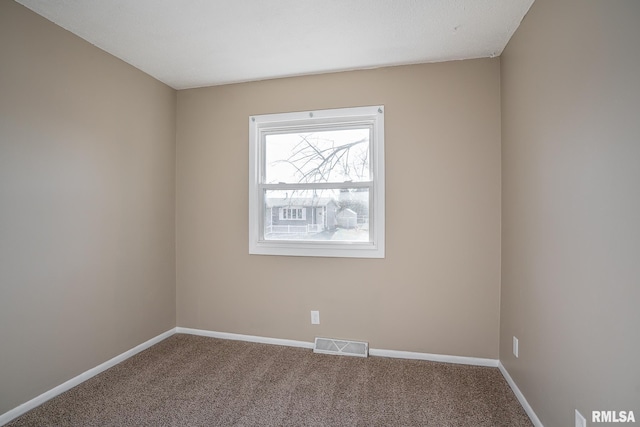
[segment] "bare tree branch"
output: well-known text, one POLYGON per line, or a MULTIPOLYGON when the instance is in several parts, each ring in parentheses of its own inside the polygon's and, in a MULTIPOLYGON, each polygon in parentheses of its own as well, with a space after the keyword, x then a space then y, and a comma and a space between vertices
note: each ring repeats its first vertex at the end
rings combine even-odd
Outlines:
POLYGON ((358 174, 358 178, 362 178, 365 173, 365 169, 368 163, 368 153, 361 157, 360 170, 354 168, 350 161, 350 154, 353 148, 368 141, 368 139, 364 138, 336 147, 334 143, 328 148, 322 149, 310 141, 308 136, 301 136, 301 142, 294 147, 295 151, 285 160, 277 161, 290 164, 300 175, 299 182, 327 182, 331 179, 331 174, 337 166, 341 167, 341 173, 346 176, 350 176, 352 169, 358 174), (314 166, 310 169, 306 171, 306 167, 310 164, 314 166))

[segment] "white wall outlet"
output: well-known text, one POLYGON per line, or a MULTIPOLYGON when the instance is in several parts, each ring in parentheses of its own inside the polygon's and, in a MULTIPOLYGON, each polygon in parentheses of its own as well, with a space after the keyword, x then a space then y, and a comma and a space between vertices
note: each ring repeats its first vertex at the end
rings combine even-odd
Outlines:
POLYGON ((513 353, 516 358, 520 357, 519 356, 519 343, 518 339, 514 336, 513 337, 513 353))
POLYGON ((320 320, 319 311, 313 311, 312 309, 311 314, 311 323, 314 324, 320 324, 320 320))
POLYGON ((587 427, 586 420, 582 415, 576 408, 575 413, 575 427, 587 427))

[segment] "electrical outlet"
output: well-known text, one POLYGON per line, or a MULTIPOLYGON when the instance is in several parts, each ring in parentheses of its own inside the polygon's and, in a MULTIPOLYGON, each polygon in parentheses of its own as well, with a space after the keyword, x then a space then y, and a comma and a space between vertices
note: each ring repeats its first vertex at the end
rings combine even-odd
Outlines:
POLYGON ((320 320, 319 311, 311 311, 311 323, 314 324, 320 324, 320 320))
POLYGON ((513 337, 513 353, 516 358, 520 357, 519 356, 519 343, 518 339, 514 336, 513 337))
POLYGON ((576 408, 575 413, 575 427, 587 427, 586 420, 576 408))

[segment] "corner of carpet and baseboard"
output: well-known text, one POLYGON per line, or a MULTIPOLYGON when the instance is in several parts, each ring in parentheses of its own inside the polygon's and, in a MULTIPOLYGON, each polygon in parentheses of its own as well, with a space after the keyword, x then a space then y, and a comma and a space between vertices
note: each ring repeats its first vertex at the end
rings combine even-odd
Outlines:
POLYGON ((504 366, 501 361, 498 361, 498 367, 503 376, 514 393, 516 397, 529 417, 535 427, 544 427, 532 408, 504 366))
POLYGON ((65 392, 100 373, 146 349, 175 334, 177 328, 173 328, 165 332, 144 342, 121 354, 112 358, 105 362, 78 375, 22 404, 0 415, 0 425, 1 427, 29 411, 39 406, 49 400, 65 392))

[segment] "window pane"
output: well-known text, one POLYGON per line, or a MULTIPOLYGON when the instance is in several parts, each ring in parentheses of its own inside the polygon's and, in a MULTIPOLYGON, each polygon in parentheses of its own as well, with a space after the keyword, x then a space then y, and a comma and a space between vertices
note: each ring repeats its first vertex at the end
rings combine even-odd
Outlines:
POLYGON ((301 183, 344 182, 348 181, 359 182, 370 180, 370 128, 348 129, 327 131, 268 134, 265 137, 265 183, 301 183))
POLYGON ((285 240, 364 242, 371 241, 369 227, 369 192, 367 188, 350 189, 282 190, 265 190, 264 199, 265 206, 264 231, 264 240, 285 240), (288 216, 278 214, 281 210, 290 212, 288 216))

